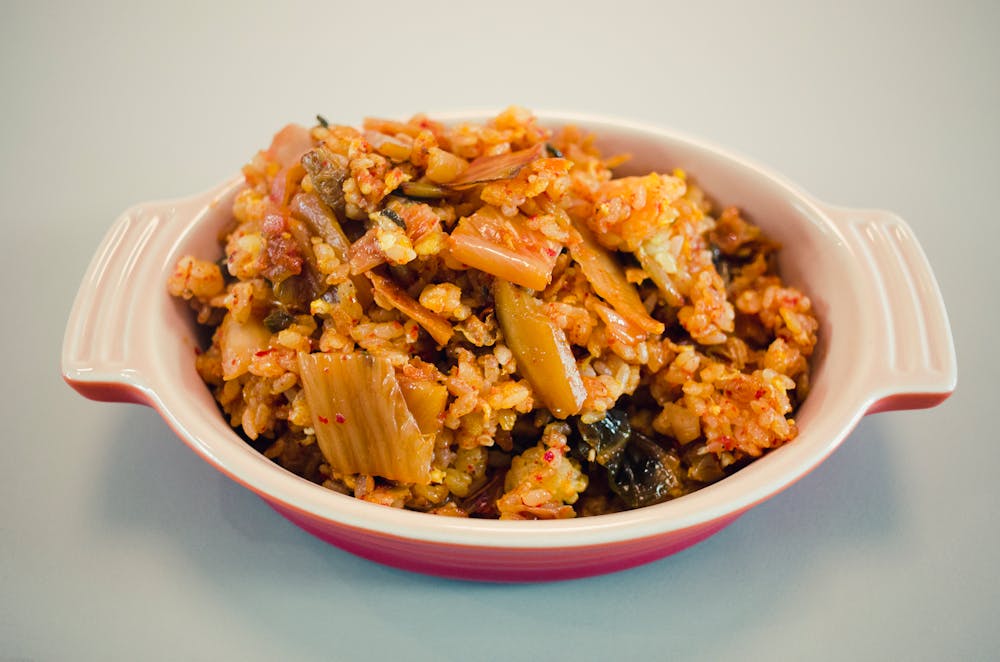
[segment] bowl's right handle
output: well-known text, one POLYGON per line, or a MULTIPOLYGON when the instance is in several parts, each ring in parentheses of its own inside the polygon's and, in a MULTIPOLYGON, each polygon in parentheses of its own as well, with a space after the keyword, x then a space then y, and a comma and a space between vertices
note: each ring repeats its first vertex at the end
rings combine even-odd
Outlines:
POLYGON ((868 408, 869 413, 891 410, 924 408, 938 405, 955 390, 957 379, 957 363, 952 335, 943 299, 926 256, 908 225, 898 215, 885 211, 826 207, 826 211, 839 227, 870 288, 859 299, 860 312, 868 318, 876 360, 861 368, 868 371, 867 382, 872 388, 873 400, 868 408))

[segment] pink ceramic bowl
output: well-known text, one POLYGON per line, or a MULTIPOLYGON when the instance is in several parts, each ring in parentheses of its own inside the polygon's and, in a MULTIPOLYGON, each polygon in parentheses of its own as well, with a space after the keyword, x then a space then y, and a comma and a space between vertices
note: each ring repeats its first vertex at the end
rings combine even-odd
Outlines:
MULTIPOLYGON (((955 388, 957 371, 953 342, 942 298, 924 253, 904 221, 889 212, 839 208, 820 203, 789 182, 744 159, 670 131, 625 121, 560 113, 538 113, 547 126, 572 123, 597 134, 605 153, 631 152, 630 172, 684 168, 719 204, 736 204, 784 246, 780 261, 784 278, 810 295, 822 324, 815 359, 812 392, 796 416, 801 432, 798 439, 718 483, 677 500, 628 512, 574 520, 529 522, 454 519, 379 506, 328 491, 282 469, 245 444, 224 420, 193 366, 198 336, 189 308, 167 295, 165 281, 179 257, 189 253, 205 258, 221 255, 216 239, 241 181, 238 177, 194 198, 137 205, 118 219, 104 239, 83 280, 68 323, 62 357, 63 378, 80 393, 95 400, 136 402, 154 407, 183 441, 212 465, 257 494, 282 515, 319 538, 368 559, 409 570, 454 578, 497 581, 533 581, 572 578, 616 571, 664 557, 703 540, 811 471, 836 449, 865 414, 884 410, 929 407, 942 402, 955 388)), ((444 119, 485 119, 490 113, 468 113, 444 119)))

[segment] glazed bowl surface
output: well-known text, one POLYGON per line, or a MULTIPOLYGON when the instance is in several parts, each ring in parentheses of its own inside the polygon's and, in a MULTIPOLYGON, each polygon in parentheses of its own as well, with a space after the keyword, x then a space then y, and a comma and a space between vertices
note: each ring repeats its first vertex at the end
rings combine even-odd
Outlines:
MULTIPOLYGON (((275 510, 311 534, 364 558, 409 570, 453 578, 492 581, 543 581, 595 575, 628 568, 672 554, 717 532, 752 507, 788 487, 816 467, 843 442, 863 415, 885 410, 930 407, 942 402, 955 388, 957 372, 953 342, 943 300, 924 252, 906 223, 891 212, 840 208, 819 202, 782 177, 739 156, 672 131, 616 119, 555 112, 539 112, 541 122, 552 129, 570 123, 595 134, 603 154, 628 153, 633 157, 618 175, 683 168, 719 206, 735 205, 783 247, 778 260, 784 280, 809 295, 821 323, 809 396, 797 413, 798 438, 719 482, 676 500, 621 513, 558 521, 503 521, 449 518, 379 506, 324 489, 281 468, 247 445, 225 420, 195 369, 194 355, 204 339, 185 303, 169 297, 165 284, 178 259, 185 254, 214 259, 222 254, 217 240, 243 178, 234 178, 202 194, 181 200, 142 203, 126 211, 108 231, 83 279, 66 328, 62 359, 63 378, 80 393, 95 400, 136 402, 154 407, 185 444, 226 475, 259 495, 275 510)), ((487 119, 494 113, 432 114, 446 121, 487 119)))

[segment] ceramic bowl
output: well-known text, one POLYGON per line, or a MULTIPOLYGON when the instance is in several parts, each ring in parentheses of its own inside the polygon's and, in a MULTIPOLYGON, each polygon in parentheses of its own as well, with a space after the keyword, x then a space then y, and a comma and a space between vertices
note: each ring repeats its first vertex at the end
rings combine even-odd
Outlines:
MULTIPOLYGON (((905 221, 890 212, 841 208, 823 204, 783 178, 743 158, 669 130, 613 119, 562 113, 538 113, 544 125, 556 127, 570 122, 596 134, 604 154, 631 152, 630 174, 683 167, 720 205, 736 205, 784 246, 779 263, 785 280, 809 294, 821 323, 810 395, 796 415, 800 437, 724 480, 679 499, 628 512, 562 521, 500 521, 449 518, 379 506, 329 491, 284 470, 247 445, 228 425, 195 370, 193 359, 200 337, 188 306, 168 296, 165 284, 176 261, 185 253, 207 258, 222 255, 216 240, 242 179, 236 178, 190 199, 140 204, 126 211, 112 226, 87 270, 68 321, 61 362, 65 380, 84 396, 97 400, 133 402, 153 406, 186 444, 217 469, 263 498, 276 511, 306 531, 338 547, 374 561, 414 571, 455 578, 494 581, 544 581, 613 572, 664 557, 703 540, 813 470, 842 443, 863 415, 884 410, 928 407, 938 404, 954 390, 957 370, 952 337, 943 301, 925 255, 905 221)), ((487 118, 490 113, 443 116, 446 120, 487 118)))

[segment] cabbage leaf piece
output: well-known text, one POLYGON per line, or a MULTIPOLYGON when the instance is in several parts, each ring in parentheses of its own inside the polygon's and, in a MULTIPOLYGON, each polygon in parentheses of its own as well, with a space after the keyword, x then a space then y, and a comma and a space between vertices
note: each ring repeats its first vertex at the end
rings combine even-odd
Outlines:
POLYGON ((318 446, 332 469, 342 474, 360 474, 377 476, 404 483, 429 484, 434 448, 433 435, 423 435, 407 404, 389 360, 359 352, 346 354, 302 353, 298 356, 302 386, 310 409, 318 446))

